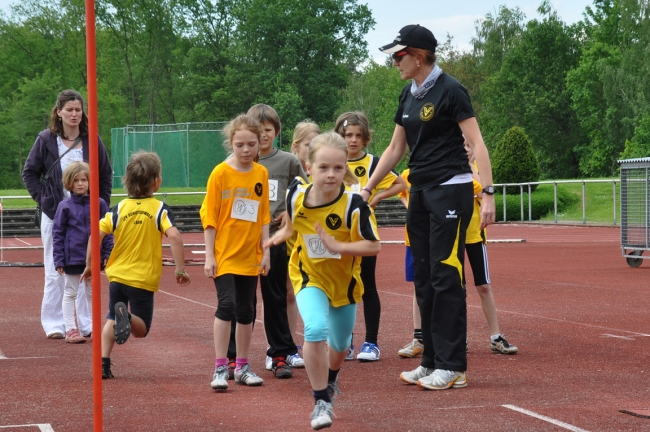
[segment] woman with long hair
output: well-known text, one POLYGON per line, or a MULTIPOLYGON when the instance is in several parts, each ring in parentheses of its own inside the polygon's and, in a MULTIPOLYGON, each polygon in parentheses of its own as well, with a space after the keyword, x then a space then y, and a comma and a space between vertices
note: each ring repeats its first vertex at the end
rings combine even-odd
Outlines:
MULTIPOLYGON (((46 336, 51 339, 62 339, 65 334, 65 328, 62 305, 64 290, 64 278, 56 270, 53 258, 53 239, 52 234, 53 222, 58 205, 62 200, 71 194, 63 188, 62 174, 66 167, 74 161, 89 161, 88 119, 84 111, 84 98, 75 90, 64 90, 58 96, 55 104, 51 111, 49 126, 38 135, 26 161, 22 174, 23 181, 32 198, 37 202, 41 212, 41 221, 40 225, 44 254, 45 282, 41 313, 41 320, 46 336)), ((99 195, 109 206, 112 187, 112 169, 108 155, 102 140, 98 137, 98 162, 99 195)), ((82 336, 91 337, 92 326, 84 292, 80 290, 76 300, 76 306, 78 327, 82 336)))

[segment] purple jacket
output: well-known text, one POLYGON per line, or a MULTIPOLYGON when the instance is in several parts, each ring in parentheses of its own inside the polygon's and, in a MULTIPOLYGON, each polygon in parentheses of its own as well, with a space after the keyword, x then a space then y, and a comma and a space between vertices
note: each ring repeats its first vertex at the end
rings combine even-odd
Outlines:
MULTIPOLYGON (((26 160, 22 175, 23 181, 32 198, 38 203, 40 203, 41 209, 49 218, 54 219, 57 207, 63 199, 62 169, 59 161, 52 170, 46 184, 41 184, 40 179, 55 163, 59 157, 57 140, 57 136, 47 129, 39 134, 26 160)), ((113 173, 107 152, 102 140, 98 136, 98 173, 90 173, 99 177, 99 195, 109 206, 112 187, 112 177, 113 173)), ((82 141, 83 161, 89 162, 89 140, 86 136, 82 141)))
MULTIPOLYGON (((60 267, 74 265, 85 265, 88 241, 90 236, 90 197, 72 194, 69 198, 64 199, 59 205, 55 215, 52 233, 53 237, 53 255, 55 267, 60 267)), ((107 235, 101 243, 101 253, 102 261, 110 256, 114 244, 112 235, 107 235)), ((100 198, 99 202, 100 208, 100 219, 110 210, 104 200, 100 198)))

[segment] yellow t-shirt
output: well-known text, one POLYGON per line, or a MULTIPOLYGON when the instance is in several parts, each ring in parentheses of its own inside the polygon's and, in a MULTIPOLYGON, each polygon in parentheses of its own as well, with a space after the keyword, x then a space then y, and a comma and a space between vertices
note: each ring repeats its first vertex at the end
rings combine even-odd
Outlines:
POLYGON ((143 198, 129 198, 122 201, 115 207, 110 210, 100 222, 100 230, 105 233, 114 235, 114 247, 107 264, 106 271, 109 281, 121 283, 129 286, 154 292, 158 291, 162 268, 162 234, 174 225, 173 216, 168 206, 152 197, 143 198))
POLYGON ((305 201, 313 185, 304 185, 294 181, 290 186, 287 198, 287 209, 293 223, 294 230, 298 235, 289 263, 289 273, 296 295, 304 286, 317 287, 324 291, 333 307, 337 307, 360 302, 363 292, 363 285, 360 275, 361 257, 343 256, 336 257, 325 249, 315 229, 315 225, 318 221, 322 228, 339 242, 354 242, 362 240, 379 240, 377 229, 370 216, 370 208, 360 195, 346 190, 342 185, 340 195, 331 203, 316 207, 306 207, 305 201))
MULTIPOLYGON (((473 185, 475 197, 474 198, 474 205, 472 217, 468 226, 466 234, 466 244, 483 243, 487 243, 486 233, 486 229, 480 230, 480 224, 481 220, 480 213, 480 208, 481 200, 476 196, 482 192, 482 184, 473 178, 473 185)), ((475 168, 477 164, 474 162, 475 168)))
MULTIPOLYGON (((405 197, 407 202, 408 203, 410 199, 410 183, 408 180, 408 176, 410 172, 410 171, 409 167, 402 172, 401 177, 406 181, 407 187, 405 190, 401 191, 398 195, 399 198, 405 197)), ((405 226, 404 230, 405 240, 405 244, 406 246, 410 246, 410 242, 406 225, 405 226)))
POLYGON ((255 163, 249 172, 239 172, 226 162, 221 162, 212 172, 207 183, 206 193, 200 211, 203 228, 213 227, 216 231, 214 246, 214 254, 217 266, 216 276, 231 274, 250 276, 258 275, 263 253, 261 243, 263 225, 270 224, 270 212, 268 184, 268 172, 262 165, 255 163))

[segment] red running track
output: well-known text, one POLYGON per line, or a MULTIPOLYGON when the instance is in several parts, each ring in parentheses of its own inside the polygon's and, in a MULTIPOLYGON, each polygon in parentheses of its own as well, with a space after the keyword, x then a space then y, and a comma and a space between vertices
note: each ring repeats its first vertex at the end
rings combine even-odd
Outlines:
MULTIPOLYGON (((650 263, 631 269, 621 256, 617 228, 554 227, 519 225, 501 225, 490 228, 490 239, 525 239, 526 243, 497 243, 488 245, 491 273, 502 332, 521 349, 515 357, 492 354, 488 346, 489 336, 478 296, 468 273, 468 295, 469 353, 468 388, 430 392, 400 382, 398 373, 418 367, 418 359, 400 359, 395 352, 412 338, 411 285, 403 281, 403 245, 384 245, 379 257, 377 276, 383 306, 380 333, 381 360, 374 363, 345 362, 340 377, 341 394, 336 403, 333 431, 422 430, 469 431, 502 430, 541 431, 629 431, 650 430, 650 419, 624 414, 620 410, 643 412, 650 408, 648 379, 650 287, 650 263)), ((262 324, 258 322, 254 331, 251 357, 254 370, 266 380, 261 388, 232 387, 224 394, 214 392, 209 388, 214 362, 212 323, 216 299, 212 282, 202 277, 202 266, 189 266, 193 283, 183 289, 172 283, 173 269, 165 266, 151 333, 146 339, 133 339, 113 351, 115 379, 103 381, 104 427, 106 431, 235 431, 308 430, 313 401, 305 370, 296 370, 292 380, 278 380, 263 368, 265 347, 262 324)), ((35 431, 39 428, 2 428, 9 425, 49 424, 54 432, 92 430, 91 345, 72 345, 44 338, 39 319, 42 281, 42 268, 0 267, 0 432, 35 431)), ((8 251, 14 261, 32 262, 39 260, 40 251, 8 251)), ((355 345, 362 341, 364 330, 361 307, 355 332, 355 345)), ((401 229, 382 230, 382 238, 398 240, 401 229)))

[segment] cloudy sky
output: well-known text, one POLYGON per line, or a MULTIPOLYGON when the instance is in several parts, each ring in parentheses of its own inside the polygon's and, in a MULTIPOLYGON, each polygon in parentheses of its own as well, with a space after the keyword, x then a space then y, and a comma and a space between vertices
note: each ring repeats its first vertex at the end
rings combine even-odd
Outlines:
MULTIPOLYGON (((501 4, 509 8, 519 7, 528 19, 540 18, 536 11, 542 0, 461 0, 457 1, 441 0, 358 0, 359 4, 367 1, 377 25, 369 32, 366 38, 371 55, 379 62, 383 62, 384 58, 377 48, 391 42, 404 25, 417 23, 429 28, 440 42, 445 41, 447 32, 451 35, 455 44, 462 50, 470 49, 470 39, 475 35, 474 22, 491 12, 495 14, 501 4)), ((568 23, 573 23, 583 19, 582 14, 587 6, 593 4, 593 0, 550 0, 553 6, 564 21, 568 23)), ((15 4, 20 0, 0 0, 0 10, 9 13, 9 4, 15 4)))

